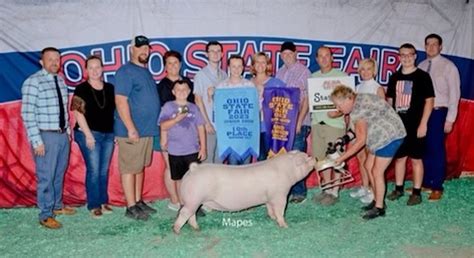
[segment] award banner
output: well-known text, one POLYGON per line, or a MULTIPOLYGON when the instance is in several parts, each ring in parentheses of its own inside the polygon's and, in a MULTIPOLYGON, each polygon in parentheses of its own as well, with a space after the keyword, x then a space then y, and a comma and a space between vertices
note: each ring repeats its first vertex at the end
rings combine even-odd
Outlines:
POLYGON ((214 106, 218 153, 221 160, 224 160, 231 155, 237 159, 244 160, 250 156, 257 157, 259 152, 260 132, 259 105, 257 90, 255 87, 239 87, 235 88, 216 89, 214 96, 214 106))
POLYGON ((321 112, 332 111, 336 110, 334 103, 330 100, 330 96, 335 87, 342 84, 351 88, 355 90, 355 78, 351 76, 344 76, 342 77, 330 77, 308 78, 308 84, 309 112, 321 112))
POLYGON ((266 132, 271 132, 266 134, 270 139, 267 139, 270 144, 270 149, 268 155, 269 158, 279 153, 283 153, 292 149, 296 132, 296 127, 299 108, 300 90, 297 88, 283 87, 285 88, 277 88, 269 87, 264 89, 264 99, 262 104, 264 117, 264 124, 266 128, 266 132))

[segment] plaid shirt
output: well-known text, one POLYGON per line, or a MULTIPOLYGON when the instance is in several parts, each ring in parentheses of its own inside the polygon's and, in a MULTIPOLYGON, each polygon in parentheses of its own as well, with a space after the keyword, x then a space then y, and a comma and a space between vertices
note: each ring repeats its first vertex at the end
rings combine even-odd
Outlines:
MULTIPOLYGON (((42 69, 35 73, 25 80, 21 89, 22 95, 21 115, 27 132, 28 138, 34 149, 43 143, 40 133, 40 130, 54 130, 59 129, 59 104, 53 74, 48 73, 46 70, 42 69)), ((68 122, 69 116, 68 111, 68 92, 67 87, 63 79, 58 75, 58 83, 60 87, 64 105, 66 126, 69 134, 69 126, 68 122)))
MULTIPOLYGON (((297 62, 289 67, 284 64, 277 72, 275 77, 281 80, 287 84, 287 87, 294 87, 300 89, 300 103, 302 103, 303 99, 308 98, 308 79, 311 74, 308 68, 304 65, 298 62, 297 62)), ((305 116, 303 121, 303 125, 310 125, 309 111, 305 116)))

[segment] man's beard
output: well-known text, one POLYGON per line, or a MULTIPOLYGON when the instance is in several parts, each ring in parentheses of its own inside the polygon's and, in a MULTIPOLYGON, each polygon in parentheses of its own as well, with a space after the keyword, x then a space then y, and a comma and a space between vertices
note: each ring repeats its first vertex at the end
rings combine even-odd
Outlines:
POLYGON ((144 58, 141 56, 139 56, 138 59, 139 62, 143 64, 147 64, 148 62, 149 56, 147 56, 144 58))

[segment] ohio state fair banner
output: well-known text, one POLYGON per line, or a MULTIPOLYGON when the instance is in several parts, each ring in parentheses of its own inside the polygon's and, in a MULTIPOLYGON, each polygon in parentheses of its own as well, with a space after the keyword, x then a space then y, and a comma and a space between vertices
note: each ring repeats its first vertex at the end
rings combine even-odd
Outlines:
POLYGON ((265 134, 271 139, 267 139, 270 144, 270 149, 267 157, 271 157, 279 153, 283 153, 292 149, 296 132, 296 126, 299 108, 300 90, 297 88, 283 87, 285 88, 265 87, 263 95, 264 97, 262 106, 264 117, 264 123, 266 128, 266 132, 272 132, 265 134))
POLYGON ((331 77, 309 78, 308 83, 309 112, 324 112, 336 110, 335 104, 331 101, 330 96, 335 87, 341 84, 351 88, 351 89, 355 89, 355 80, 353 76, 346 76, 342 77, 331 77))
POLYGON ((214 101, 215 123, 216 127, 218 152, 220 159, 224 160, 231 155, 238 160, 243 160, 250 156, 257 157, 259 152, 260 130, 259 107, 259 103, 257 91, 256 87, 240 87, 238 88, 216 89, 214 96, 214 101))

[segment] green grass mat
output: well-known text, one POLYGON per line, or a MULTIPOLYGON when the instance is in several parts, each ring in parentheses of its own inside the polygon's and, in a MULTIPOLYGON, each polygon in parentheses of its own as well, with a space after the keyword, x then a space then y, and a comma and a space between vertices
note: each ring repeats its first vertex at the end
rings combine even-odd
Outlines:
POLYGON ((188 225, 184 226, 180 235, 175 235, 171 229, 176 213, 166 208, 167 200, 152 203, 159 212, 146 222, 136 221, 124 217, 124 208, 115 206, 113 214, 104 215, 102 219, 92 219, 85 207, 78 208, 78 213, 73 216, 59 216, 58 220, 64 225, 61 230, 47 230, 40 226, 37 220, 38 209, 34 208, 0 209, 0 257, 200 257, 384 257, 474 257, 474 179, 460 179, 446 182, 444 196, 440 202, 429 203, 425 193, 422 205, 411 207, 406 206, 407 195, 396 201, 387 201, 387 213, 385 217, 365 222, 361 217, 360 202, 348 196, 349 189, 341 191, 340 201, 332 207, 321 207, 312 202, 311 197, 320 189, 311 189, 308 194, 308 200, 302 204, 289 204, 285 214, 289 229, 280 229, 266 214, 266 210, 263 206, 241 212, 233 213, 212 212, 197 220, 202 230, 195 233, 188 225), (246 225, 239 227, 235 226, 239 222, 246 225))

